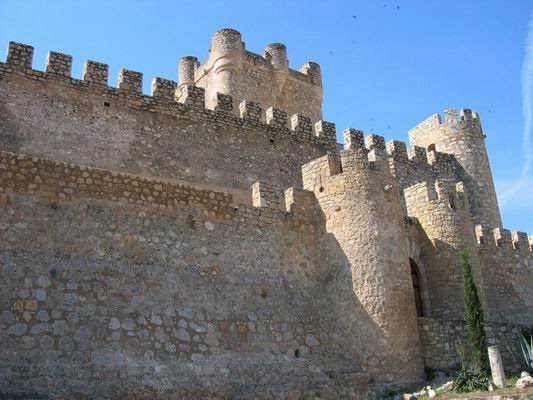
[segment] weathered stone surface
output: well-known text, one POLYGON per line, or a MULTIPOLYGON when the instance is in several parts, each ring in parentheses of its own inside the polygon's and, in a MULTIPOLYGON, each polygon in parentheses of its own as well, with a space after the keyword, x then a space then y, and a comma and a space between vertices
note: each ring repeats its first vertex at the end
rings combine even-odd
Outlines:
POLYGON ((32 69, 33 47, 11 42, 6 63, 0 63, 0 362, 2 391, 58 398, 84 397, 193 398, 308 398, 345 399, 372 398, 367 386, 420 380, 424 367, 453 368, 459 363, 457 350, 466 337, 461 293, 462 271, 457 252, 468 247, 487 321, 488 342, 499 345, 505 365, 516 368, 520 330, 532 323, 533 262, 527 235, 502 230, 479 116, 469 111, 447 113, 446 122, 434 116, 409 132, 414 147, 371 134, 366 141, 357 129, 345 130, 345 150, 338 151, 335 125, 321 120, 322 88, 320 66, 310 62, 297 71, 289 69, 285 45, 268 44, 263 57, 246 50, 239 33, 228 28, 215 33, 207 62, 199 64, 194 56, 180 61, 180 83, 156 77, 151 96, 142 94, 142 74, 122 69, 117 89, 108 87, 108 65, 89 61, 82 80, 70 78, 71 57, 51 52, 45 73, 32 69))
POLYGON ((533 387, 533 377, 529 376, 524 376, 526 377, 521 377, 516 383, 516 388, 522 388, 533 387))

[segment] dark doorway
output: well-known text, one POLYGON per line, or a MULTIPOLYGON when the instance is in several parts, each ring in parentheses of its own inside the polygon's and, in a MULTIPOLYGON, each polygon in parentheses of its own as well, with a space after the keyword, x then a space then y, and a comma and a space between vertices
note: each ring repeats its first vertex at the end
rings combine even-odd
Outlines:
POLYGON ((417 314, 418 317, 423 317, 424 313, 422 300, 420 282, 419 275, 419 271, 417 266, 415 262, 410 258, 410 264, 412 281, 414 292, 415 301, 417 314))

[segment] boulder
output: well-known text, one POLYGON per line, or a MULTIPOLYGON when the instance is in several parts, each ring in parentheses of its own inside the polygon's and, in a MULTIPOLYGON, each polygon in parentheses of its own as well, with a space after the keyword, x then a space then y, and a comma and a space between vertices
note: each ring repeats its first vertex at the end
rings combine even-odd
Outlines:
POLYGON ((525 376, 517 380, 516 387, 517 388, 522 388, 533 387, 533 377, 529 376, 525 376))

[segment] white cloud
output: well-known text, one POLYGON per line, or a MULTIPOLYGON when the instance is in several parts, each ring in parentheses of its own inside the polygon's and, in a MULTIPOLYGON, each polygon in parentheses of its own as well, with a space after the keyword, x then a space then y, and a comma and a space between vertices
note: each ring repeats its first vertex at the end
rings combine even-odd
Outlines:
POLYGON ((495 184, 499 204, 502 209, 522 209, 522 208, 531 210, 533 207, 533 177, 519 179, 508 181, 496 181, 495 184))
POLYGON ((521 78, 522 93, 523 123, 522 150, 524 159, 524 163, 521 170, 520 178, 511 184, 503 183, 500 186, 501 190, 498 199, 503 208, 507 202, 511 200, 515 203, 518 197, 526 196, 533 196, 530 174, 533 162, 533 152, 531 140, 533 125, 533 13, 529 23, 528 34, 525 45, 525 56, 522 67, 521 78))

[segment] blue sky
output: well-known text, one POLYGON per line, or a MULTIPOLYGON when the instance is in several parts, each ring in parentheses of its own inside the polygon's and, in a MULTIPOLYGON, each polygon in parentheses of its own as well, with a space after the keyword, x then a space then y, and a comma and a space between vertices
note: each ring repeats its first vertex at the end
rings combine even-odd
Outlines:
MULTIPOLYGON (((324 118, 336 123, 338 132, 349 126, 384 135, 388 139, 407 140, 407 131, 431 114, 452 107, 468 107, 479 112, 487 138, 487 145, 502 210, 505 228, 533 233, 533 171, 525 169, 526 151, 523 145, 523 135, 526 125, 523 115, 523 103, 530 114, 533 110, 522 81, 533 86, 533 81, 522 80, 529 21, 533 10, 532 0, 449 0, 445 2, 424 0, 278 1, 157 1, 123 0, 109 1, 0 0, 0 46, 6 47, 11 39, 35 46, 34 66, 43 69, 47 51, 52 50, 73 54, 73 75, 80 78, 84 60, 91 59, 110 64, 110 84, 115 84, 118 70, 122 67, 144 72, 145 92, 149 93, 149 84, 154 75, 177 80, 177 61, 181 56, 195 55, 205 60, 212 32, 223 27, 232 27, 240 31, 248 49, 260 54, 267 43, 280 42, 287 44, 291 67, 297 68, 310 59, 321 64, 324 83, 324 118)), ((533 77, 533 44, 531 44, 530 69, 525 68, 533 77)))

